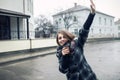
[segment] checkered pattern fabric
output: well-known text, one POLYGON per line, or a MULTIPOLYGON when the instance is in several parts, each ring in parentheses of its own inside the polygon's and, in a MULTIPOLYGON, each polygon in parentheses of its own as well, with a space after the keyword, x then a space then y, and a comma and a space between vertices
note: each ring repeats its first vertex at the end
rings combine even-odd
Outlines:
POLYGON ((92 69, 85 58, 84 53, 83 46, 84 48, 84 43, 86 42, 88 35, 90 26, 91 26, 93 19, 95 14, 89 14, 89 15, 82 29, 79 30, 79 37, 75 40, 73 41, 75 42, 74 47, 69 41, 70 47, 71 45, 73 49, 74 48, 71 53, 63 56, 62 53, 62 48, 66 45, 60 46, 58 46, 56 56, 58 57, 59 65, 59 71, 65 74, 66 74, 67 80, 97 80, 96 76, 92 69))

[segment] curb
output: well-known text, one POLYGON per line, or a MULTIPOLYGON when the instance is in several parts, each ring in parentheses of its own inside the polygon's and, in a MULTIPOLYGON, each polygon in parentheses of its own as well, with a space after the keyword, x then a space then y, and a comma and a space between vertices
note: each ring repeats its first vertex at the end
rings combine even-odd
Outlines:
POLYGON ((31 50, 17 51, 8 53, 9 52, 0 55, 0 66, 9 64, 14 63, 20 61, 26 60, 32 58, 43 56, 50 55, 50 54, 54 54, 56 51, 56 47, 55 46, 53 47, 48 47, 50 48, 46 47, 48 48, 37 49, 31 50))

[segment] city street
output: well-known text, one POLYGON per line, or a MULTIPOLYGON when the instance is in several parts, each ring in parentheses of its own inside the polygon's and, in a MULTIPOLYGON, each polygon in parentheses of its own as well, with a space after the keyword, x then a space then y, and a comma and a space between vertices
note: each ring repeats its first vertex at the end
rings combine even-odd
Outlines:
MULTIPOLYGON (((60 73, 58 69, 58 61, 55 54, 53 52, 53 54, 42 56, 37 57, 29 59, 29 60, 20 61, 20 62, 13 63, 6 65, 0 67, 0 80, 66 80, 66 78, 65 74, 60 73)), ((83 48, 85 49, 84 53, 88 62, 91 66, 93 70, 96 74, 99 80, 120 80, 120 41, 118 40, 114 41, 104 41, 94 42, 86 43, 85 47, 83 48)))

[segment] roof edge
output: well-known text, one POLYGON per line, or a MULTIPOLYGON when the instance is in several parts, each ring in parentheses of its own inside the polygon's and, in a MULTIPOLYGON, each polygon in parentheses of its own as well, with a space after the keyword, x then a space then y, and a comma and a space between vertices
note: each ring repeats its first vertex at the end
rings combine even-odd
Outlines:
POLYGON ((9 10, 3 9, 0 8, 0 15, 13 16, 19 17, 30 18, 30 15, 28 15, 18 12, 9 10))
MULTIPOLYGON (((75 7, 73 7, 71 8, 69 8, 63 11, 57 13, 51 16, 54 16, 52 17, 59 15, 67 13, 68 11, 70 9, 75 9, 75 7)), ((75 10, 72 10, 68 12, 72 12, 75 11, 75 12, 78 11, 89 10, 90 12, 90 8, 83 6, 82 6, 83 8, 75 10)), ((110 15, 107 14, 99 11, 96 11, 96 13, 98 13, 108 16, 115 18, 114 16, 110 15)), ((78 7, 82 5, 78 5, 77 5, 78 7)))

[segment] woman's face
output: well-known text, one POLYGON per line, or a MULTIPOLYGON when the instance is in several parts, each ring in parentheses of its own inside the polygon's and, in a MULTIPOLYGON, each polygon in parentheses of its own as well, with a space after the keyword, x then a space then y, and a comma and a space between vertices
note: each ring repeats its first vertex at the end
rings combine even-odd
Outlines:
POLYGON ((58 36, 58 41, 61 46, 65 44, 68 40, 63 34, 59 33, 58 36))

